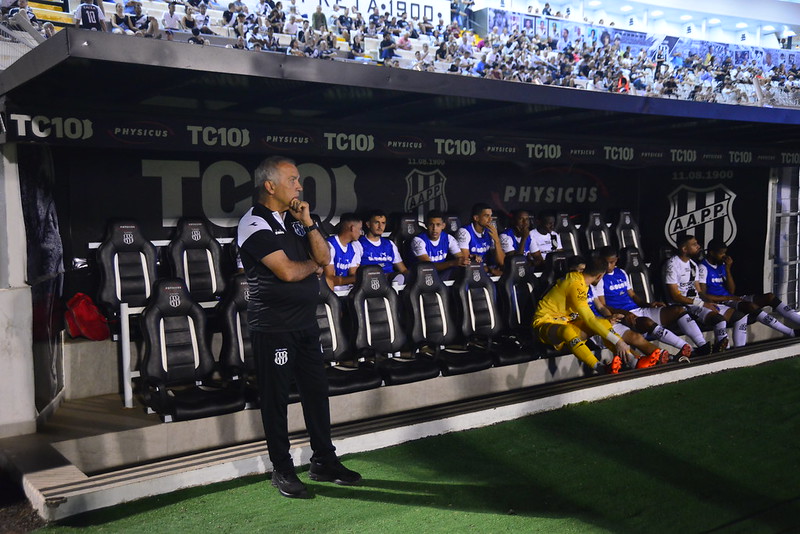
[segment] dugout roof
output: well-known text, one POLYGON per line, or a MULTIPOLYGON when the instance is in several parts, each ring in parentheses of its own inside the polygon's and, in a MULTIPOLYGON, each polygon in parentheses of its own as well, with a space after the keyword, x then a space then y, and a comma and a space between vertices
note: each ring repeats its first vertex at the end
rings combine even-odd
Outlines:
MULTIPOLYGON (((800 110, 702 103, 575 90, 364 65, 351 62, 313 60, 269 53, 250 52, 112 35, 68 28, 29 52, 0 75, 2 112, 72 116, 90 112, 94 116, 120 113, 141 117, 181 117, 198 120, 209 119, 350 127, 366 126, 424 131, 440 129, 566 140, 577 139, 626 140, 630 142, 671 143, 791 150, 800 146, 800 110)), ((14 140, 13 132, 4 132, 1 141, 14 140)), ((10 125, 7 115, 3 124, 7 130, 10 125)))

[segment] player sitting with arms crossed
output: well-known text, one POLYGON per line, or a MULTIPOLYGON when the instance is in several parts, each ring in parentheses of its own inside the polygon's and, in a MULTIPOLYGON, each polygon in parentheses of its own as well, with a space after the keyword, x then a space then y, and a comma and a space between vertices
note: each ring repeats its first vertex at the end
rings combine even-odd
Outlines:
POLYGON ((426 231, 412 238, 411 247, 412 252, 418 261, 432 262, 443 280, 449 280, 453 268, 459 266, 465 266, 469 264, 469 259, 467 255, 463 255, 455 238, 443 231, 446 226, 443 213, 437 210, 431 210, 426 217, 426 231))
POLYGON ((407 269, 402 260, 397 246, 387 238, 382 237, 386 227, 386 214, 379 210, 373 210, 364 221, 365 233, 358 241, 362 247, 361 265, 380 265, 390 281, 399 284, 404 284, 407 269))
MULTIPOLYGON (((623 314, 613 313, 598 302, 594 290, 596 286, 588 285, 587 301, 591 310, 596 316, 609 322, 613 331, 619 335, 625 342, 641 351, 642 356, 636 356, 631 352, 624 363, 627 368, 635 368, 639 369, 651 367, 657 364, 663 364, 669 361, 670 355, 666 350, 660 349, 648 341, 639 333, 632 330, 620 322, 623 318, 623 314)), ((574 256, 567 261, 567 271, 584 272, 586 264, 582 256, 574 256)), ((595 342, 597 336, 593 336, 592 341, 595 342)))
POLYGON ((533 321, 533 328, 541 341, 560 349, 566 344, 576 357, 596 372, 617 373, 622 366, 622 357, 631 358, 629 345, 612 329, 608 321, 595 316, 588 304, 588 286, 595 284, 605 272, 605 264, 601 258, 592 258, 582 273, 571 272, 557 282, 540 300, 533 321), (599 335, 605 343, 615 354, 610 363, 604 364, 598 360, 586 344, 586 339, 593 335, 599 335))
POLYGON ((800 314, 783 303, 772 293, 753 295, 735 296, 736 287, 731 271, 733 260, 727 253, 727 246, 722 240, 712 239, 708 244, 706 256, 699 265, 698 278, 701 299, 721 307, 727 308, 723 314, 729 321, 734 311, 747 315, 735 323, 733 335, 734 346, 743 346, 746 342, 748 318, 750 322, 757 321, 789 337, 798 337, 800 332, 785 325, 761 309, 765 306, 771 306, 774 311, 791 321, 800 324, 800 314))
POLYGON ((598 251, 598 256, 606 262, 606 272, 594 289, 596 301, 610 310, 612 314, 622 314, 622 321, 625 326, 643 334, 648 334, 651 338, 672 346, 679 350, 678 358, 687 361, 692 352, 691 346, 663 325, 678 325, 700 347, 704 347, 701 351, 710 351, 710 347, 705 340, 700 329, 683 306, 674 305, 668 306, 661 302, 648 303, 634 291, 628 274, 617 266, 618 254, 612 247, 605 246, 598 251))
MULTIPOLYGON (((686 235, 677 241, 677 254, 669 259, 664 266, 664 283, 666 287, 666 293, 671 302, 684 306, 694 318, 714 328, 715 343, 710 351, 717 352, 725 350, 728 346, 727 324, 725 318, 718 312, 719 308, 715 305, 704 301, 700 296, 700 288, 697 279, 698 267, 693 259, 700 253, 700 247, 694 235, 686 235)), ((699 346, 694 355, 704 355, 709 353, 704 346, 699 346)))

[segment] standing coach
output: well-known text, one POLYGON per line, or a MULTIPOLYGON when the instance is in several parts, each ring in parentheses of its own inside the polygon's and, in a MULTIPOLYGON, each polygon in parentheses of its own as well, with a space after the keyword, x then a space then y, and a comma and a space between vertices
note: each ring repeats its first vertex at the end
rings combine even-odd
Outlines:
POLYGON ((319 290, 318 276, 330 261, 328 244, 311 218, 308 203, 298 199, 302 189, 297 168, 292 160, 281 157, 272 157, 262 161, 255 172, 256 203, 238 222, 238 243, 250 290, 248 320, 256 363, 262 418, 269 455, 273 466, 272 483, 286 497, 308 497, 305 486, 298 478, 289 451, 287 412, 290 381, 293 376, 298 388, 313 452, 309 473, 310 479, 348 485, 357 484, 362 479, 359 474, 344 467, 337 458, 331 439, 327 381, 320 345, 316 313, 319 290))

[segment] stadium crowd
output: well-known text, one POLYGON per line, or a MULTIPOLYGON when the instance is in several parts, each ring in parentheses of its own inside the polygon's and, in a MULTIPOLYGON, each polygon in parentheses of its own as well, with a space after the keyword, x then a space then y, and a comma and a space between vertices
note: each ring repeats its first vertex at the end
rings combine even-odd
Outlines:
MULTIPOLYGON (((776 61, 772 66, 751 60, 738 65, 731 57, 715 57, 710 49, 705 55, 660 57, 643 48, 624 47, 600 26, 601 37, 571 39, 565 27, 558 38, 539 35, 534 28, 493 28, 484 36, 467 29, 473 25, 463 11, 453 10, 449 21, 381 13, 377 7, 366 16, 353 7, 335 4, 327 15, 318 5, 313 13, 301 13, 295 1, 253 0, 250 4, 237 0, 222 6, 214 1, 149 2, 153 15, 143 10, 140 0, 121 0, 114 5, 96 0, 83 0, 74 13, 75 26, 127 35, 182 40, 201 45, 219 45, 234 49, 267 51, 323 59, 348 59, 395 67, 525 83, 706 102, 734 104, 792 106, 799 105, 800 65, 776 61), (163 4, 164 10, 151 7, 163 4), (114 13, 105 13, 113 5, 114 13)), ((50 37, 55 30, 50 23, 40 24, 26 0, 16 0, 5 11, 10 17, 23 10, 34 27, 50 37)))

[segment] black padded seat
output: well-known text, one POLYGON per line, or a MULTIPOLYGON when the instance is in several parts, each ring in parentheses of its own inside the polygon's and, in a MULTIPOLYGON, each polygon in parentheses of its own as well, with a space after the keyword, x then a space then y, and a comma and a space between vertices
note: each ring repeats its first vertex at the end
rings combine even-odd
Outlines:
POLYGON ((546 258, 541 278, 539 280, 539 286, 536 290, 536 294, 537 298, 541 298, 555 283, 559 279, 566 275, 567 271, 567 265, 568 255, 563 251, 557 251, 549 254, 546 258))
POLYGON ((186 420, 225 414, 244 409, 245 399, 239 383, 211 386, 216 365, 206 341, 205 315, 202 308, 194 301, 186 288, 183 279, 160 279, 153 285, 153 294, 141 317, 145 348, 141 371, 145 389, 143 397, 146 405, 158 414, 165 422, 186 420))
POLYGON ((490 354, 465 344, 463 348, 452 346, 461 336, 456 327, 453 315, 454 311, 449 298, 449 291, 431 262, 420 262, 410 272, 411 276, 403 292, 403 301, 407 310, 408 328, 412 342, 417 349, 434 357, 445 376, 468 373, 482 370, 493 366, 490 354))
POLYGON ((407 265, 416 261, 411 252, 411 240, 417 235, 426 231, 425 227, 420 224, 416 215, 412 214, 403 214, 397 219, 396 226, 388 238, 397 246, 404 264, 407 265))
POLYGON ((431 359, 412 354, 408 358, 395 355, 406 348, 406 336, 400 320, 401 315, 398 296, 388 282, 380 266, 374 265, 359 266, 355 283, 348 296, 355 327, 354 339, 356 352, 359 356, 374 359, 376 367, 387 385, 401 384, 433 378, 440 374, 438 365, 431 359))
POLYGON ((168 247, 167 254, 172 270, 173 276, 184 279, 190 293, 195 300, 203 302, 216 300, 223 294, 225 287, 225 281, 222 271, 222 249, 205 220, 184 218, 179 221, 175 234, 168 247))
POLYGON ((520 256, 507 256, 502 274, 496 285, 500 313, 507 328, 499 338, 499 349, 495 351, 494 364, 498 366, 521 363, 543 357, 546 352, 544 345, 538 342, 533 334, 532 323, 537 301, 535 296, 536 278, 533 274, 533 267, 527 258, 520 256))
POLYGON ((611 245, 611 233, 602 216, 599 212, 590 212, 584 233, 588 252, 595 252, 603 247, 611 245))
POLYGON ((323 276, 320 280, 320 295, 316 311, 316 316, 320 331, 320 343, 324 359, 327 365, 326 371, 329 388, 329 395, 333 396, 376 388, 382 384, 382 378, 373 365, 369 365, 364 358, 358 359, 351 349, 351 345, 344 327, 341 304, 339 299, 329 286, 323 276))
POLYGON ((490 358, 494 357, 494 340, 502 330, 503 324, 496 305, 496 290, 493 283, 485 271, 482 264, 471 264, 457 271, 455 282, 452 289, 455 296, 457 313, 460 325, 460 332, 469 343, 477 348, 482 348, 490 358))
POLYGON ((241 381, 244 391, 246 401, 248 409, 259 407, 256 368, 248 324, 249 285, 245 273, 239 273, 234 276, 227 285, 227 289, 219 308, 219 319, 221 324, 222 342, 219 361, 223 375, 228 379, 241 381))
POLYGON ((118 314, 120 303, 125 303, 132 307, 144 306, 152 291, 152 286, 157 277, 157 259, 155 246, 142 235, 138 223, 129 220, 112 222, 108 225, 105 239, 98 249, 96 256, 100 272, 100 288, 97 301, 102 305, 109 316, 118 314))
POLYGON ((619 218, 614 228, 614 232, 616 236, 619 251, 628 248, 632 248, 638 250, 640 259, 644 259, 640 233, 638 225, 632 216, 631 211, 627 210, 621 210, 619 218))
POLYGON ((579 255, 580 253, 579 236, 578 231, 572 221, 571 216, 567 213, 561 212, 556 215, 555 227, 554 231, 558 234, 562 244, 562 248, 568 256, 579 255))
POLYGON ((634 247, 626 247, 621 250, 619 254, 619 266, 626 271, 630 279, 634 292, 648 302, 653 302, 655 299, 655 293, 650 278, 648 269, 642 260, 640 251, 634 247))

